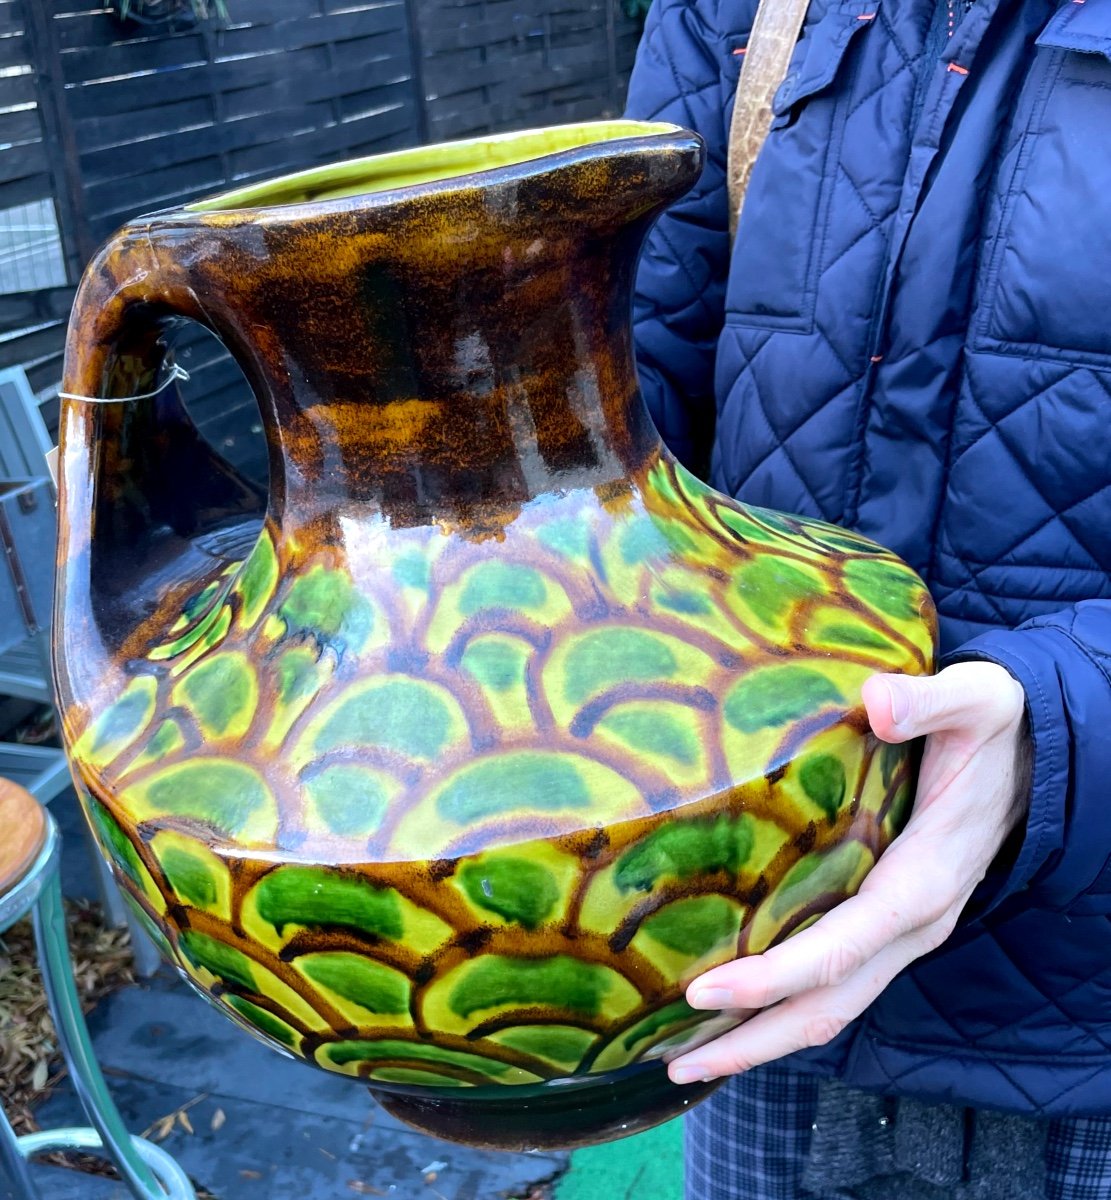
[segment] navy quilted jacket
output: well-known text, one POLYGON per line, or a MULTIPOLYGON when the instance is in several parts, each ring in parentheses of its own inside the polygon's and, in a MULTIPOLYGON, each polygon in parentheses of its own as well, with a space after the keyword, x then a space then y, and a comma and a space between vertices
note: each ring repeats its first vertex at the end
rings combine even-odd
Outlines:
POLYGON ((978 0, 948 39, 945 0, 815 0, 776 102, 774 126, 754 170, 730 263, 724 181, 726 132, 755 0, 654 0, 632 81, 629 114, 675 122, 701 132, 710 152, 702 180, 655 227, 641 262, 636 315, 643 389, 661 432, 679 457, 743 500, 851 526, 901 553, 923 574, 939 606, 945 651, 990 658, 1008 668, 1025 688, 1035 755, 1032 801, 1023 846, 983 916, 966 922, 942 950, 915 964, 835 1044, 800 1059, 856 1086, 1025 1113, 1111 1115, 1111 0, 978 0))

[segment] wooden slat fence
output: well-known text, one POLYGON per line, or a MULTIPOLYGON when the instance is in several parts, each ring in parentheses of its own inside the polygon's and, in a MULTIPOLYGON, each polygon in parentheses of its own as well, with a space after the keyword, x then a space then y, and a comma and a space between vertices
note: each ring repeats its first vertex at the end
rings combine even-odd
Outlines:
MULTIPOLYGON (((616 115, 621 109, 639 26, 621 13, 618 0, 226 0, 230 20, 169 30, 121 22, 108 0, 0 0, 0 215, 21 205, 52 198, 58 221, 58 248, 64 279, 46 277, 34 289, 13 291, 0 260, 0 366, 24 364, 49 416, 54 412, 65 324, 79 270, 103 240, 126 219, 229 186, 330 161, 436 140, 616 115)), ((184 387, 187 401, 209 439, 248 474, 263 473, 255 405, 238 370, 212 336, 199 330, 183 338, 176 352, 193 377, 184 387)))
POLYGON ((638 24, 624 15, 615 0, 419 0, 416 7, 430 140, 443 140, 490 131, 578 121, 620 114, 639 31, 638 24))
POLYGON ((347 156, 375 152, 416 142, 419 100, 413 75, 406 4, 393 0, 230 0, 230 23, 223 29, 205 25, 173 34, 121 23, 110 10, 88 11, 88 0, 39 0, 53 7, 57 50, 80 163, 87 220, 96 243, 136 212, 170 206, 234 182, 244 182, 347 156))

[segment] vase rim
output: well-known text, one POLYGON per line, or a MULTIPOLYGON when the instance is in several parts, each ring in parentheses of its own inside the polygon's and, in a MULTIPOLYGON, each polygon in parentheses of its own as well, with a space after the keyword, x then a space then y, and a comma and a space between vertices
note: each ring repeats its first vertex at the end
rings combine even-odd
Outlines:
POLYGON ((523 168, 535 170, 535 164, 544 160, 593 150, 617 142, 670 140, 679 134, 690 140, 696 136, 673 123, 616 119, 529 129, 420 146, 318 166, 221 192, 182 206, 182 213, 199 214, 227 213, 344 201, 424 186, 459 185, 460 180, 523 168))

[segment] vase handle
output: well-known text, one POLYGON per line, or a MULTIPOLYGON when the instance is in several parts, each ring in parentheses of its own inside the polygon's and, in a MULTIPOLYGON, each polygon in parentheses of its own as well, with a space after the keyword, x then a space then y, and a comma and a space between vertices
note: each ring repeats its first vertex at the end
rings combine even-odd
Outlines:
POLYGON ((259 518, 265 510, 266 496, 213 450, 191 421, 169 372, 169 332, 187 321, 196 321, 214 333, 231 352, 258 396, 257 376, 236 335, 236 323, 215 281, 221 276, 211 268, 226 261, 230 248, 217 229, 175 216, 125 227, 103 247, 84 272, 71 314, 61 392, 58 568, 55 606, 56 664, 63 675, 84 655, 93 674, 100 668, 88 646, 57 649, 80 624, 87 639, 90 621, 102 635, 95 640, 111 656, 120 645, 107 629, 129 630, 128 614, 139 620, 140 605, 180 581, 177 572, 197 571, 202 564, 190 550, 212 529, 259 518))

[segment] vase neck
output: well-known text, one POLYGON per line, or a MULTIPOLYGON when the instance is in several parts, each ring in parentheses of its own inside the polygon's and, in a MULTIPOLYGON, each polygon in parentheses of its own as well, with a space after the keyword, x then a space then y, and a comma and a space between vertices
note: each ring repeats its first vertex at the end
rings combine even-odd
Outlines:
MULTIPOLYGON (((631 292, 643 236, 662 207, 690 185, 702 164, 698 139, 672 127, 630 125, 637 135, 571 145, 570 149, 475 174, 361 194, 344 205, 308 203, 238 214, 209 209, 205 237, 219 236, 227 248, 208 257, 204 291, 216 300, 223 335, 243 364, 260 398, 271 456, 271 515, 288 530, 334 514, 381 513, 393 524, 480 520, 553 489, 610 483, 643 461, 658 442, 638 393, 631 335, 631 292)), ((515 143, 495 140, 493 150, 477 142, 469 153, 505 154, 515 143)), ((287 198, 317 200, 320 192, 302 181, 287 198)))
POLYGON ((631 290, 641 231, 626 229, 595 238, 526 230, 479 230, 472 244, 427 243, 427 253, 403 253, 360 264, 347 278, 332 278, 302 299, 274 297, 263 305, 282 351, 279 371, 264 380, 274 410, 275 499, 282 523, 300 525, 335 511, 384 513, 395 525, 482 518, 476 510, 512 509, 552 489, 609 483, 641 463, 658 441, 638 393, 630 330, 631 290))

